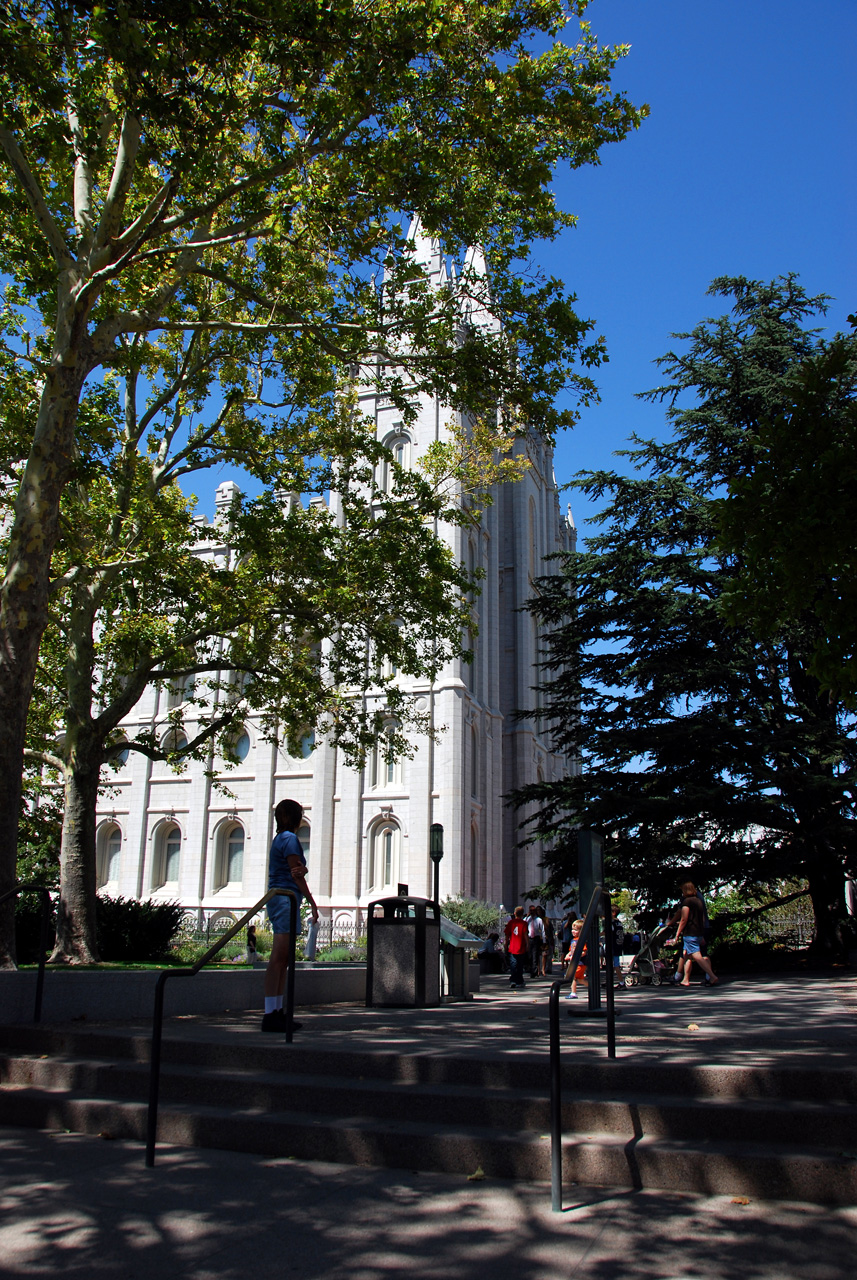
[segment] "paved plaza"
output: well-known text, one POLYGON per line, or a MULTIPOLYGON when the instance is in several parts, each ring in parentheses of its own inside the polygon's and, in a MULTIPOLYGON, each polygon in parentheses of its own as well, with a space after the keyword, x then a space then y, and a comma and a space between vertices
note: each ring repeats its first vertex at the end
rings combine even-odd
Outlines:
MULTIPOLYGON (((319 1280, 374 1280, 403 1275, 451 1280, 561 1280, 852 1280, 857 1254, 857 1209, 661 1192, 567 1187, 564 1212, 552 1214, 548 1185, 469 1179, 476 1170, 462 1169, 459 1176, 383 1170, 161 1146, 155 1169, 145 1169, 139 1144, 66 1133, 1 1129, 0 1269, 5 1277, 68 1276, 224 1280, 302 1275, 319 1280)), ((657 1062, 857 1066, 857 976, 731 979, 717 991, 636 990, 619 996, 618 1054, 650 1067, 657 1062)), ((501 1063, 509 1055, 547 1051, 547 981, 537 982, 515 996, 498 979, 488 979, 480 996, 466 1004, 426 1011, 370 1010, 349 1006, 301 1010, 301 1043, 424 1054, 471 1053, 501 1063)), ((216 1040, 242 1038, 250 1056, 261 1040, 256 1015, 230 1013, 217 1018, 168 1020, 166 1033, 216 1040)), ((563 1018, 564 1052, 603 1058, 605 1028, 585 1019, 563 1018)))

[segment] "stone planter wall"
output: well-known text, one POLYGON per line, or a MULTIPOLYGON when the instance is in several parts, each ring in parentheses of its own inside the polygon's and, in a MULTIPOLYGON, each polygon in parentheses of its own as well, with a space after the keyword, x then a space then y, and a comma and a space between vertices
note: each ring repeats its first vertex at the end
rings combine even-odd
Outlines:
MULTIPOLYGON (((99 1021, 151 1019, 158 971, 81 971, 48 969, 45 976, 42 1015, 44 1024, 76 1020, 99 1021)), ((263 1006, 263 965, 253 969, 243 967, 207 969, 191 978, 172 977, 165 986, 165 1014, 212 1014, 235 1010, 261 1010, 263 1006)), ((295 977, 295 1004, 304 1005, 361 1001, 365 1000, 366 965, 302 964, 297 965, 295 977)), ((37 973, 33 971, 13 972, 0 972, 0 1024, 32 1023, 37 973)))

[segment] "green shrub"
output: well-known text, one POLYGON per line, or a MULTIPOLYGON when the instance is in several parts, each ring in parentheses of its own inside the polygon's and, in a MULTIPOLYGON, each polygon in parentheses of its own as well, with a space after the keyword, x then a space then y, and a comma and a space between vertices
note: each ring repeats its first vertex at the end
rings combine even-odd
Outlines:
POLYGON ((155 962, 168 956, 173 942, 179 933, 184 909, 176 903, 155 903, 120 897, 114 898, 98 895, 96 906, 96 923, 98 944, 101 960, 109 962, 155 962))
POLYGON ((457 895, 441 903, 441 912, 446 918, 482 938, 487 938, 491 932, 499 932, 499 908, 490 903, 457 895))
POLYGON ((345 944, 333 946, 317 953, 315 962, 322 963, 365 963, 367 956, 365 940, 363 944, 349 945, 345 944))

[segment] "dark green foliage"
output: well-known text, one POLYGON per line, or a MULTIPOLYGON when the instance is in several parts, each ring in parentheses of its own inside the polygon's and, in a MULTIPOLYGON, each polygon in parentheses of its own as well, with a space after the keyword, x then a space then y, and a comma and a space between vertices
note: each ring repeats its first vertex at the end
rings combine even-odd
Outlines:
POLYGON ((23 801, 18 836, 17 866, 16 879, 21 882, 32 882, 52 889, 58 887, 60 848, 63 812, 61 794, 56 786, 45 786, 41 777, 29 775, 24 778, 23 801), (38 808, 32 802, 38 797, 38 808))
MULTIPOLYGON (((26 892, 18 896, 15 915, 15 927, 16 951, 19 964, 37 964, 39 960, 39 948, 42 904, 40 893, 26 892)), ((47 951, 48 955, 54 943, 56 912, 52 907, 50 914, 50 922, 47 951)))
POLYGON ((179 932, 184 909, 175 903, 156 903, 122 898, 112 898, 100 895, 97 900, 96 919, 99 954, 104 962, 155 962, 169 955, 171 944, 179 932))
POLYGON ((843 866, 854 865, 854 716, 832 702, 810 670, 821 623, 811 611, 762 639, 727 621, 722 601, 741 565, 736 556, 718 546, 718 501, 726 486, 754 472, 762 423, 773 421, 791 396, 797 373, 819 343, 806 321, 824 308, 824 298, 808 298, 791 276, 766 286, 739 278, 714 281, 710 293, 735 297, 732 314, 704 322, 684 338, 686 347, 659 360, 669 379, 645 398, 665 401, 675 437, 667 444, 639 441, 629 455, 636 474, 583 473, 575 484, 591 496, 609 498, 587 550, 561 558, 555 575, 541 579, 531 610, 545 631, 544 712, 559 747, 582 762, 579 776, 525 788, 514 799, 540 805, 536 834, 552 848, 545 863, 557 887, 576 875, 576 824, 602 830, 610 876, 651 908, 674 904, 678 879, 689 877, 707 889, 726 883, 749 886, 802 877, 809 882, 820 950, 829 957, 842 955, 843 866))
POLYGON ((752 471, 730 482, 729 495, 718 506, 722 547, 739 557, 738 571, 723 600, 730 620, 745 623, 762 635, 773 635, 780 627, 810 618, 817 621, 810 669, 836 698, 857 702, 857 503, 857 333, 820 343, 815 353, 796 368, 779 412, 760 424, 758 448, 752 471))

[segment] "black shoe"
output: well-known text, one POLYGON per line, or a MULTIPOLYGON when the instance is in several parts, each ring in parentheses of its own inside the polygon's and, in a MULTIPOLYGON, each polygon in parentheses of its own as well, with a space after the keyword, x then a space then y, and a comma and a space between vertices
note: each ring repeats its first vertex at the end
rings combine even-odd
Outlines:
POLYGON ((261 1025, 262 1032, 274 1032, 285 1033, 286 1027, 285 1013, 281 1008, 264 1014, 261 1025))
MULTIPOLYGON (((261 1030, 264 1032, 271 1032, 285 1034, 287 1030, 287 1022, 285 1012, 282 1008, 263 1015, 261 1030)), ((292 1023, 292 1030, 295 1031, 302 1029, 302 1023, 295 1020, 292 1023)))

